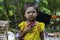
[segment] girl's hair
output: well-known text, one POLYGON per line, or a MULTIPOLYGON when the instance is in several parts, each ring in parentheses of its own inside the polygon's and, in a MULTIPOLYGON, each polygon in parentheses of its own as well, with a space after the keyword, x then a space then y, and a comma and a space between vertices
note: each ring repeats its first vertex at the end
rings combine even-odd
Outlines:
POLYGON ((24 13, 28 7, 34 7, 38 14, 38 6, 33 2, 26 2, 24 6, 24 13))

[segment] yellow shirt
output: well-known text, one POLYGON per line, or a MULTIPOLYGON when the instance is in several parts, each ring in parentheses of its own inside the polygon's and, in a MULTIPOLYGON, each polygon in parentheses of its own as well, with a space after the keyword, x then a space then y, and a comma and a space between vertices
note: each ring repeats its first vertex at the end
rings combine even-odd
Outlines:
MULTIPOLYGON (((33 27, 31 31, 30 31, 24 36, 24 40, 40 40, 40 33, 44 28, 45 24, 41 22, 36 22, 36 26, 33 27)), ((27 26, 27 22, 23 22, 18 25, 21 31, 23 31, 26 27, 27 26)))

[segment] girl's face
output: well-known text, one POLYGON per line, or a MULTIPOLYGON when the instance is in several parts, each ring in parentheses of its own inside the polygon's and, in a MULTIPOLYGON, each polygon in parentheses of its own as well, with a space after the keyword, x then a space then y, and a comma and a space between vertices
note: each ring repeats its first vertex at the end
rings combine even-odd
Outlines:
POLYGON ((37 15, 37 12, 35 8, 33 7, 28 7, 25 12, 25 16, 27 19, 28 20, 32 21, 33 19, 34 21, 37 15))

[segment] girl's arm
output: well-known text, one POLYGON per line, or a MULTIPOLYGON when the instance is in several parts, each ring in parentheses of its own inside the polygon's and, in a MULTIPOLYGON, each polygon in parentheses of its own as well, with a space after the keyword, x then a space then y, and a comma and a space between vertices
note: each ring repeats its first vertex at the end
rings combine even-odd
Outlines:
POLYGON ((44 35, 43 30, 41 33, 40 31, 40 36, 41 40, 44 40, 44 35))
POLYGON ((22 40, 22 39, 27 32, 25 31, 21 32, 20 31, 18 39, 21 40, 22 40))
POLYGON ((20 30, 20 34, 18 38, 20 39, 18 40, 21 40, 26 34, 28 32, 31 30, 31 27, 27 27, 23 32, 21 31, 20 30))

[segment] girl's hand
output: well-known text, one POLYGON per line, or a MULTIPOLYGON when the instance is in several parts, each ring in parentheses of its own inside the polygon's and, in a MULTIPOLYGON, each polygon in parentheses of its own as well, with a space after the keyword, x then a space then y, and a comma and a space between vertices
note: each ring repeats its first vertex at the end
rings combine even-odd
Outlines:
POLYGON ((32 28, 30 27, 26 27, 28 28, 24 29, 25 32, 29 32, 32 28))
POLYGON ((37 24, 35 22, 31 22, 24 31, 29 32, 31 29, 32 31, 32 28, 37 24))
POLYGON ((35 25, 35 23, 30 25, 23 31, 29 32, 31 29, 32 31, 32 29, 35 25))

